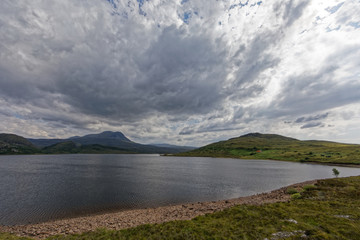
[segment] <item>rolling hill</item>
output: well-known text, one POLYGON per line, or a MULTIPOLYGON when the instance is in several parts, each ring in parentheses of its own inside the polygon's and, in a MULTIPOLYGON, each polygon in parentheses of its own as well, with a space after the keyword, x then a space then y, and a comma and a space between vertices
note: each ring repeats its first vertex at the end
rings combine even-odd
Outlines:
POLYGON ((22 137, 14 134, 1 133, 0 136, 0 154, 30 154, 39 153, 40 149, 36 148, 32 143, 25 138, 22 137))
POLYGON ((269 134, 251 133, 236 138, 232 138, 226 141, 222 141, 205 146, 188 152, 177 154, 177 156, 195 156, 218 157, 223 157, 247 159, 268 159, 289 161, 308 162, 330 163, 337 164, 355 164, 360 165, 360 145, 352 144, 346 144, 327 141, 317 141, 313 140, 307 141, 303 141, 275 134, 269 134))

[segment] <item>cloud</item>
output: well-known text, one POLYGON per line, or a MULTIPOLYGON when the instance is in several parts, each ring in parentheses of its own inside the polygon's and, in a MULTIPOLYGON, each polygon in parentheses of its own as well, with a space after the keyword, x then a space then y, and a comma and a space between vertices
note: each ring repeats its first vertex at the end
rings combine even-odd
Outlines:
POLYGON ((315 122, 311 123, 308 123, 302 126, 301 125, 301 129, 309 128, 320 127, 324 127, 324 124, 320 122, 315 122))
MULTIPOLYGON (((4 124, 0 127, 0 131, 9 131, 30 137, 41 136, 67 137, 105 130, 120 130, 136 140, 175 143, 179 140, 188 145, 200 145, 219 139, 232 137, 248 131, 292 133, 291 128, 298 124, 304 124, 294 137, 315 133, 307 130, 309 126, 325 119, 336 130, 344 129, 353 120, 342 118, 343 109, 348 106, 356 106, 359 102, 360 53, 359 36, 356 25, 360 20, 357 14, 359 7, 355 1, 301 1, 297 0, 268 2, 256 1, 216 1, 212 5, 203 0, 181 1, 139 1, 103 0, 50 2, 35 0, 30 3, 11 1, 1 1, 0 7, 0 118, 4 124)), ((355 119, 360 113, 353 112, 355 119)), ((317 136, 323 136, 320 131, 317 136)))
POLYGON ((323 113, 325 114, 321 114, 313 116, 305 117, 301 117, 295 120, 295 123, 300 123, 312 121, 315 121, 324 119, 328 117, 329 113, 323 113))

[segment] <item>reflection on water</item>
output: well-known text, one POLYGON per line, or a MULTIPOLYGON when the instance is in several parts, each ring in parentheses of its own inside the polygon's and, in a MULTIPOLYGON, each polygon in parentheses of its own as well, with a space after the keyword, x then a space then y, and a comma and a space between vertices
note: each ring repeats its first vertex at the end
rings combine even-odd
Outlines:
MULTIPOLYGON (((190 202, 209 201, 239 197, 272 190, 287 185, 307 180, 332 177, 332 166, 327 166, 275 161, 202 158, 162 157, 154 155, 36 155, 22 156, 0 156, 0 225, 25 224, 78 215, 117 209, 143 208, 190 202)), ((340 172, 340 176, 360 175, 360 169, 336 167, 340 172)))

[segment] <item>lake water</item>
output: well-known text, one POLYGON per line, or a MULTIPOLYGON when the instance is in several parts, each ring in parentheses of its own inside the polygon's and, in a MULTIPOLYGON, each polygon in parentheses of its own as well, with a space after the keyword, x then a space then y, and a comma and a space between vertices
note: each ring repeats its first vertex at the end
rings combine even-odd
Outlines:
MULTIPOLYGON (((248 160, 230 159, 170 157, 161 157, 157 155, 32 155, 0 156, 0 225, 8 225, 34 223, 72 216, 114 210, 152 207, 202 201, 210 201, 240 197, 268 191, 299 182, 307 180, 332 177, 332 166, 315 165, 287 162, 264 160, 248 160)), ((335 167, 340 171, 340 176, 351 176, 360 175, 360 168, 335 167)))

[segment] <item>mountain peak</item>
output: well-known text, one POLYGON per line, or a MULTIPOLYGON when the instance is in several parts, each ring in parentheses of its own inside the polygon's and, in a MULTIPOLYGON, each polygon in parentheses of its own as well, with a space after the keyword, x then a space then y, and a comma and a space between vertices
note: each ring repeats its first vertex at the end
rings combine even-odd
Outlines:
POLYGON ((250 133, 240 136, 241 137, 262 137, 266 134, 262 134, 257 132, 255 133, 250 133))
POLYGON ((130 142, 132 141, 129 139, 121 132, 104 131, 104 132, 97 134, 92 134, 86 135, 83 137, 81 138, 100 138, 115 139, 130 142))
POLYGON ((256 132, 257 133, 250 133, 240 136, 240 138, 253 137, 257 138, 270 139, 276 139, 280 140, 278 139, 289 140, 298 140, 293 138, 282 136, 283 135, 273 134, 264 134, 256 132))
POLYGON ((13 134, 4 133, 0 133, 0 141, 3 142, 10 144, 17 145, 21 146, 34 147, 34 145, 26 139, 24 137, 13 134))

